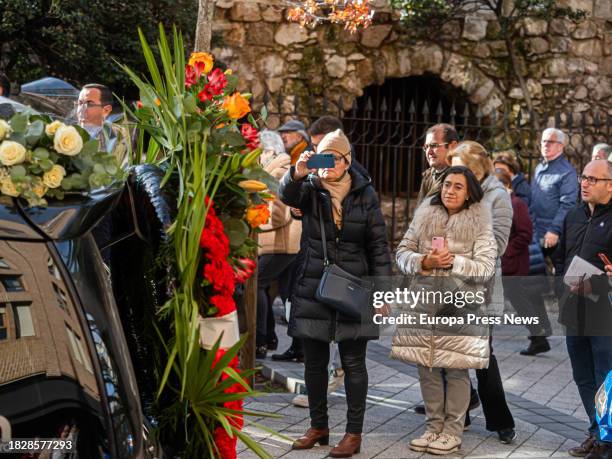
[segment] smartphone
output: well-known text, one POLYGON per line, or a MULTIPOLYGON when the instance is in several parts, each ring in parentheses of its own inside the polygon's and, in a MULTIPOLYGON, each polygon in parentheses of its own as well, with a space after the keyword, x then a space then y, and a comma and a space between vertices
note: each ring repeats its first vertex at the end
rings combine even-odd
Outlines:
POLYGON ((432 240, 432 249, 443 249, 445 245, 445 241, 444 237, 433 237, 432 240))
POLYGON ((334 154, 324 153, 322 154, 316 154, 311 157, 307 162, 307 166, 309 169, 332 168, 334 168, 334 154))

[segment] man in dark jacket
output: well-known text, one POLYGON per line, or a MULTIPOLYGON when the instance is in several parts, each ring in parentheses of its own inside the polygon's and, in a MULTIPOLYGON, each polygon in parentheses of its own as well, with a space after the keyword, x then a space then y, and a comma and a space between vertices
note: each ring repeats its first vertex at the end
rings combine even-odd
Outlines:
POLYGON ((612 258, 612 163, 605 160, 595 160, 586 165, 580 180, 582 203, 570 211, 565 219, 558 247, 553 256, 559 283, 564 289, 560 302, 560 321, 566 328, 566 342, 572 366, 574 379, 590 421, 589 438, 581 445, 570 450, 571 456, 585 456, 590 459, 604 458, 607 446, 597 444, 597 425, 595 417, 595 394, 612 367, 612 309, 611 280, 605 273, 593 276, 584 281, 581 275, 571 279, 563 278, 574 257, 579 257, 603 271, 606 267, 599 254, 612 258), (570 288, 563 283, 570 283, 570 288))
POLYGON ((531 343, 520 354, 531 356, 550 350, 550 345, 545 338, 551 332, 543 295, 550 290, 546 274, 545 258, 550 256, 558 243, 564 219, 568 211, 574 207, 577 200, 578 186, 575 170, 563 153, 568 138, 562 131, 555 128, 549 128, 543 131, 541 141, 542 161, 536 168, 531 185, 531 193, 530 212, 534 226, 534 238, 530 247, 530 274, 536 275, 526 286, 535 311, 543 321, 542 326, 546 329, 546 333, 529 337, 531 343), (540 272, 536 272, 536 261, 540 268, 540 272))

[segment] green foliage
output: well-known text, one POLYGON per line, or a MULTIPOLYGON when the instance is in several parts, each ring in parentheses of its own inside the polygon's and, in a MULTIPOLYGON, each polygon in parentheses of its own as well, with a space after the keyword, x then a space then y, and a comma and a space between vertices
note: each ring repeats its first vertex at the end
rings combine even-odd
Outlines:
POLYGON ((400 12, 402 24, 410 28, 417 36, 427 36, 431 31, 452 19, 459 19, 471 11, 482 10, 493 12, 496 16, 503 30, 510 30, 526 17, 532 17, 547 20, 558 18, 566 18, 577 22, 587 17, 584 11, 558 6, 558 0, 515 0, 509 11, 505 12, 509 4, 508 0, 391 0, 392 7, 400 12))
POLYGON ((146 68, 139 41, 134 31, 140 26, 149 41, 156 36, 158 23, 175 24, 190 33, 188 41, 195 30, 198 2, 190 0, 0 0, 0 61, 0 71, 7 73, 10 79, 21 83, 45 76, 56 76, 79 85, 91 82, 106 83, 115 92, 130 98, 136 98, 129 77, 118 69, 115 60, 122 62, 139 73, 146 68))

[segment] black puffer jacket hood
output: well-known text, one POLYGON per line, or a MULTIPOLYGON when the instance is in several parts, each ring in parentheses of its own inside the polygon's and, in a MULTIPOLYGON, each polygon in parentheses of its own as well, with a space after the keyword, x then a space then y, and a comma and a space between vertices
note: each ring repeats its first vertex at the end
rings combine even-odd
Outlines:
MULTIPOLYGON (((315 293, 324 269, 324 261, 318 203, 321 203, 329 260, 348 272, 362 278, 369 276, 388 279, 391 274, 391 263, 385 223, 376 193, 369 179, 351 167, 349 171, 352 181, 351 189, 343 202, 343 216, 341 229, 337 229, 332 218, 330 193, 322 186, 319 177, 311 175, 300 181, 293 181, 294 168, 287 172, 281 181, 279 193, 281 200, 289 206, 299 208, 304 214, 302 221, 305 240, 302 246, 305 251, 301 265, 298 269, 293 295, 288 335, 300 338, 310 338, 328 342, 362 338, 376 338, 379 332, 372 322, 361 324, 338 314, 334 310, 315 299, 315 293)), ((371 308, 370 304, 362 308, 371 308)))

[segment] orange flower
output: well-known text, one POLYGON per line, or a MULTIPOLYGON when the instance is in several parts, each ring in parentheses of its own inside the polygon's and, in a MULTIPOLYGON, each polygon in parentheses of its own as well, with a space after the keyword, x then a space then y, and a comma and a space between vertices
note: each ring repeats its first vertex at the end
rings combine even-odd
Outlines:
POLYGON ((246 212, 246 219, 249 224, 252 228, 256 228, 263 224, 267 222, 270 217, 270 212, 268 207, 265 203, 249 207, 246 212))
POLYGON ((223 102, 222 106, 227 112, 229 117, 233 119, 239 119, 243 117, 251 111, 249 103, 239 92, 235 92, 234 94, 226 96, 223 102))
POLYGON ((213 58, 211 54, 202 52, 193 52, 190 56, 188 64, 191 66, 195 66, 198 62, 199 63, 204 65, 203 72, 204 74, 208 74, 212 70, 213 66, 213 58))
POLYGON ((159 98, 156 98, 154 102, 157 106, 161 106, 161 102, 159 98))

